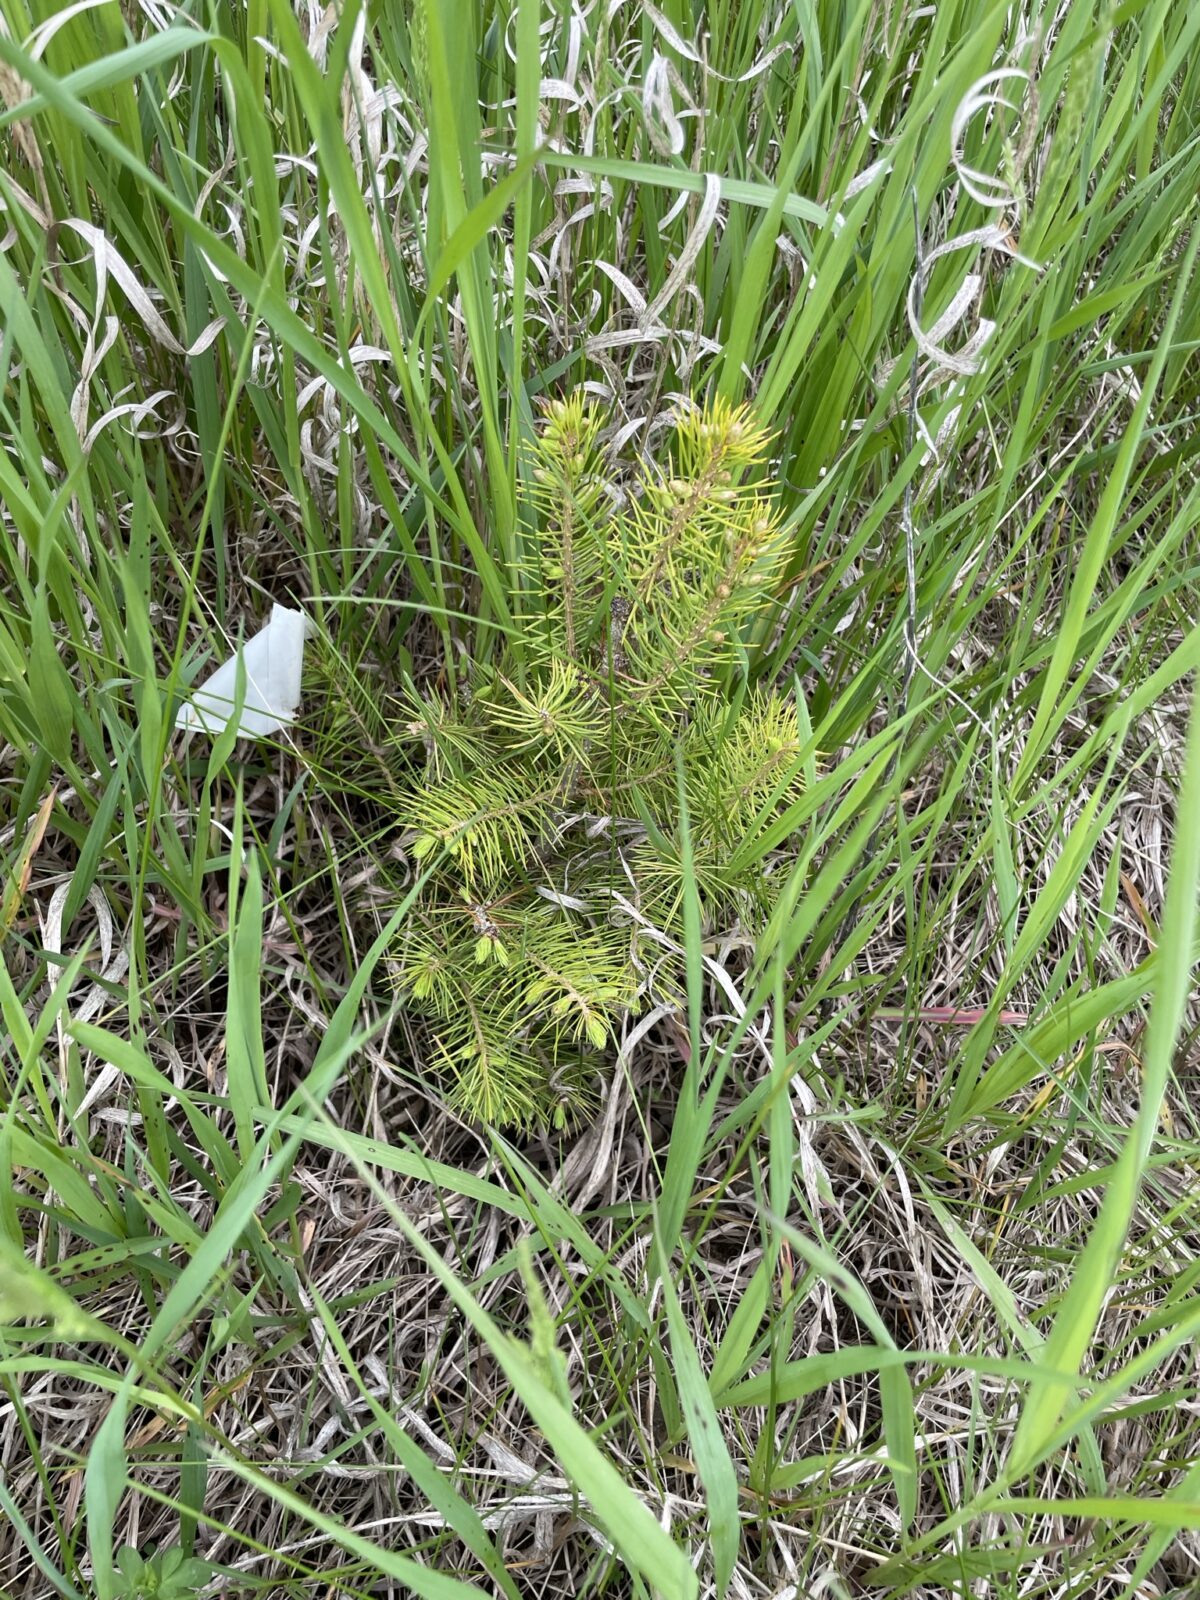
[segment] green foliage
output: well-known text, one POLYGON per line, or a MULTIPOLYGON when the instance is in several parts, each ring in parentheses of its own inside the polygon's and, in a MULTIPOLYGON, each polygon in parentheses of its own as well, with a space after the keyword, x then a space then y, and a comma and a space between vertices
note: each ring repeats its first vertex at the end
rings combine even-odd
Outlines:
POLYGON ((212 1567, 205 1561, 196 1557, 186 1557, 177 1545, 157 1551, 144 1558, 130 1546, 124 1546, 116 1556, 119 1573, 113 1595, 124 1600, 191 1600, 213 1576, 212 1567))
POLYGON ((665 469, 643 471, 624 504, 617 495, 629 475, 601 454, 599 414, 581 396, 547 404, 530 474, 537 489, 513 608, 522 636, 504 656, 461 684, 452 698, 410 693, 398 731, 422 752, 398 803, 411 854, 431 871, 419 909, 397 938, 396 969, 400 991, 431 1019, 438 1063, 449 1069, 457 1105, 495 1125, 564 1119, 588 1106, 600 1060, 624 1015, 648 995, 674 997, 676 971, 660 957, 682 941, 683 845, 678 784, 683 782, 691 831, 691 862, 708 922, 760 921, 771 905, 768 852, 746 848, 800 789, 800 736, 795 708, 779 693, 747 690, 739 681, 743 629, 781 564, 782 542, 771 498, 762 486, 742 482, 764 459, 768 438, 745 409, 720 401, 678 416, 665 469), (656 939, 654 960, 643 951, 647 931, 656 939))
MULTIPOLYGON (((799 1592, 1140 1593, 1187 1583, 1200 1420, 1184 1405, 1198 1323, 1197 1133, 1177 1004, 1195 977, 1181 911, 1194 908, 1200 775, 1178 787, 1185 691, 1198 672, 1200 308, 1189 251, 1200 188, 1200 8, 1164 0, 1034 7, 724 0, 623 7, 506 3, 326 7, 315 31, 293 5, 122 6, 0 0, 0 325, 0 880, 0 1236, 37 1265, 0 1261, 5 1401, 19 1468, 0 1479, 8 1587, 111 1596, 117 1548, 164 1495, 223 1535, 248 1588, 274 1593, 523 1593, 537 1584, 510 1474, 475 1470, 480 1426, 564 1475, 604 1546, 556 1511, 555 1570, 580 1593, 774 1590, 782 1555, 799 1592), (573 967, 671 993, 673 959, 608 891, 679 940, 673 901, 697 882, 713 922, 777 901, 744 983, 749 1020, 731 1031, 696 1008, 692 1060, 644 1127, 643 1163, 613 1162, 615 1213, 505 1152, 501 1172, 430 1127, 393 1143, 336 1082, 359 1050, 376 959, 348 937, 341 866, 370 852, 380 804, 412 811, 414 783, 466 782, 485 808, 508 761, 533 762, 548 791, 487 895, 501 939, 473 930, 463 871, 437 847, 393 921, 428 946, 428 984, 475 984, 484 1015, 508 992, 504 1035, 449 1063, 470 1091, 579 1111, 598 1064, 573 967), (804 671, 808 789, 783 807, 756 718, 734 641, 689 703, 686 674, 638 748, 615 742, 604 804, 610 644, 618 686, 700 615, 623 616, 647 559, 586 407, 551 415, 536 463, 522 459, 533 404, 565 381, 604 396, 614 419, 652 418, 672 392, 750 396, 773 441, 790 552, 748 628, 755 683, 804 671), (170 736, 186 662, 222 647, 274 597, 312 610, 323 736, 214 761, 170 736), (266 1225, 286 1134, 316 1187, 385 1174, 400 1247, 445 1290, 491 1362, 482 1409, 438 1402, 462 1382, 461 1341, 394 1338, 398 1281, 374 1228, 266 1225), (955 350, 993 326, 972 372, 919 359, 917 440, 907 443, 913 274, 941 246, 917 321, 955 350), (263 1409, 318 1425, 339 1393, 356 1431, 285 1473, 263 1409), (261 1106, 259 1070, 321 1032, 317 1064, 289 1103, 261 1106), (761 1260, 728 1297, 732 1192, 756 1196, 761 1260), (124 1353, 163 1429, 128 1453, 112 1357, 124 1353), (84 1506, 61 1397, 96 1418, 84 1506), (867 1343, 797 1340, 836 1298, 867 1343), (520 922, 560 941, 549 975, 521 968, 520 922), (410 1557, 374 1513, 394 1483, 412 1516, 410 1557), (434 661, 446 667, 437 695, 387 696, 434 661), (279 783, 313 747, 337 783, 279 783), (1011 206, 977 205, 962 176, 998 177, 1011 206), (970 239, 994 221, 1036 269, 970 239), (260 851, 262 902, 225 889, 260 851), (432 1440, 392 1397, 430 1398, 432 1440), (904 648, 910 558, 919 670, 904 648), (677 740, 691 838, 677 838, 677 740), (529 1017, 568 1002, 542 1045, 529 1017), (827 1398, 867 1427, 824 1428, 827 1398), (872 1293, 901 1350, 869 1331, 872 1293), (837 1188, 846 1155, 875 1181, 837 1188), (794 861, 765 849, 802 828, 794 861), (1160 900, 1170 842, 1175 911, 1160 900), (56 942, 53 886, 70 889, 56 942), (420 722, 398 762, 397 723, 420 722)), ((410 1000, 452 1052, 457 1034, 431 1001, 410 1000)))

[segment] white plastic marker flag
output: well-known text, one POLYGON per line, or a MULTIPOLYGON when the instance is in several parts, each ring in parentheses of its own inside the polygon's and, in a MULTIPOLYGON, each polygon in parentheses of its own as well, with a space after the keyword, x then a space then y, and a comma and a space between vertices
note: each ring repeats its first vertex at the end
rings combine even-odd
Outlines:
POLYGON ((212 736, 225 732, 235 713, 239 655, 244 662, 245 676, 244 698, 236 729, 240 737, 263 738, 293 722, 300 700, 304 641, 315 629, 305 614, 275 603, 268 623, 217 669, 180 709, 176 719, 176 730, 201 730, 212 736))

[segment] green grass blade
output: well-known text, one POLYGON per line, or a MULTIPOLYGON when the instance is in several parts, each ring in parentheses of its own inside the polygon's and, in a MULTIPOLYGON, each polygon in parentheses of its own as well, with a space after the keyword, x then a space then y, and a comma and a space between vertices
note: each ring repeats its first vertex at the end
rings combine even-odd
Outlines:
POLYGON ((687 1429, 688 1444, 704 1490, 717 1596, 726 1595, 738 1560, 740 1545, 740 1521, 738 1509, 738 1480, 696 1348, 681 1310, 671 1273, 669 1257, 659 1240, 659 1269, 670 1337, 673 1376, 687 1429))
POLYGON ((1046 1342, 1044 1361, 1061 1378, 1032 1380, 1005 1470, 1011 1481, 1026 1471, 1061 1417, 1092 1341, 1103 1302, 1117 1269, 1169 1079, 1175 1045, 1192 985, 1197 919, 1197 893, 1200 888, 1200 689, 1193 696, 1190 734, 1179 808, 1180 818, 1164 917, 1159 962, 1143 1069, 1141 1101, 1135 1125, 1122 1150, 1096 1222, 1082 1252, 1046 1342))

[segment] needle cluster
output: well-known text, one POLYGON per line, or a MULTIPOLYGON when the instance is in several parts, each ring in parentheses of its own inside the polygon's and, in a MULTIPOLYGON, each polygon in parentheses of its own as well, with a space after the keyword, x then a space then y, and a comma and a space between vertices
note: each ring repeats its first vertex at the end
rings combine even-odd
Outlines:
POLYGON ((452 696, 412 691, 398 724, 411 756, 399 806, 409 853, 426 877, 421 901, 394 947, 395 982, 413 1008, 428 1018, 437 1060, 461 1109, 496 1126, 565 1119, 585 1111, 623 1019, 647 997, 673 994, 677 974, 652 931, 682 940, 685 802, 692 873, 708 924, 761 920, 770 906, 770 853, 753 847, 802 785, 796 707, 784 696, 745 687, 746 625, 782 566, 784 543, 770 491, 743 483, 764 460, 768 440, 747 409, 716 402, 678 417, 666 466, 644 474, 624 504, 613 491, 626 473, 601 454, 598 411, 579 395, 546 406, 532 465, 535 506, 513 608, 523 620, 521 648, 471 675, 452 696))

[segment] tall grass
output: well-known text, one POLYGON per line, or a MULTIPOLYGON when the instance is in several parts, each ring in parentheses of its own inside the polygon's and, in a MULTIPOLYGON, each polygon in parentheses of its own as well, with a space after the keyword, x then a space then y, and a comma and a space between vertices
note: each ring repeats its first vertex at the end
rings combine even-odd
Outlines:
POLYGON ((1200 782, 1196 711, 1198 11, 1174 4, 882 7, 870 3, 418 6, 28 6, 1 0, 0 835, 3 848, 0 1253, 0 1583, 15 1594, 118 1595, 122 1542, 178 1544, 234 1592, 528 1592, 1141 1594, 1198 1581, 1190 1347, 1196 1328, 1194 1005, 1200 782), (806 731, 804 795, 752 840, 782 885, 771 930, 751 948, 686 905, 686 1014, 632 1020, 600 1118, 577 1138, 511 1141, 448 1116, 387 982, 386 949, 420 890, 388 825, 370 720, 405 681, 454 681, 504 648, 519 665, 540 598, 522 579, 535 504, 525 476, 539 399, 582 386, 606 409, 609 436, 654 460, 671 405, 686 394, 749 398, 773 435, 791 556, 733 671, 791 691, 806 731), (302 603, 320 625, 304 717, 279 750, 174 738, 178 697, 276 599, 302 603))

